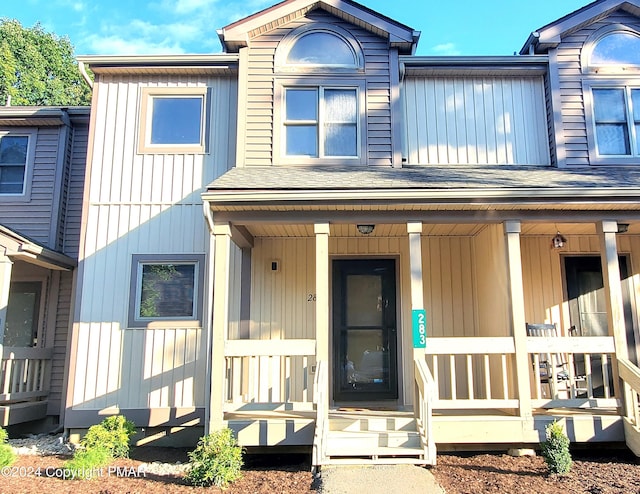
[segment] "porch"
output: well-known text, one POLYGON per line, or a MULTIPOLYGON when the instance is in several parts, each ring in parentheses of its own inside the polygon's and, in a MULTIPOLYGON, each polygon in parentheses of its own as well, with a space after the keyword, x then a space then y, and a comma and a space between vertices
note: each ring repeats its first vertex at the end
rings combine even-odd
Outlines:
POLYGON ((210 221, 215 275, 212 283, 213 299, 212 384, 209 428, 231 426, 244 446, 313 445, 315 465, 337 462, 389 462, 436 463, 436 449, 541 443, 546 425, 555 419, 564 421, 572 442, 629 442, 635 423, 628 400, 632 392, 619 370, 622 360, 631 365, 638 325, 635 307, 637 272, 631 271, 621 280, 619 258, 623 253, 633 260, 640 245, 635 230, 617 245, 618 224, 610 221, 567 223, 509 220, 427 224, 411 217, 406 223, 393 223, 390 217, 345 215, 333 222, 300 223, 294 212, 290 224, 279 225, 268 213, 255 218, 230 213, 219 216, 230 222, 210 221), (346 259, 395 259, 397 269, 398 399, 345 402, 336 396, 336 379, 341 379, 336 328, 335 261, 346 259), (574 308, 566 293, 565 258, 589 256, 602 261, 604 286, 598 290, 597 303, 608 307, 598 317, 605 319, 599 330, 570 331, 574 308), (415 344, 412 313, 426 309, 428 333, 424 349, 415 344), (526 321, 558 324, 557 336, 526 336, 526 321), (567 233, 569 248, 554 250, 549 243, 559 229, 567 233), (365 238, 355 230, 361 224, 376 224, 376 232, 365 238), (562 379, 554 373, 554 361, 563 362, 562 379), (543 361, 552 363, 546 379, 540 371, 543 361), (307 304, 295 303, 302 291, 307 304), (631 306, 631 320, 624 320, 631 306))

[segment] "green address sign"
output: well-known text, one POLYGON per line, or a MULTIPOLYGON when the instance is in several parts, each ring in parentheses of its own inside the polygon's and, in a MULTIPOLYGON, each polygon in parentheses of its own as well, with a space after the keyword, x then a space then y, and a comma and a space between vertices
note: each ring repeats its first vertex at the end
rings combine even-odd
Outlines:
POLYGON ((427 329, 426 312, 424 309, 413 309, 412 312, 413 348, 426 348, 427 329))

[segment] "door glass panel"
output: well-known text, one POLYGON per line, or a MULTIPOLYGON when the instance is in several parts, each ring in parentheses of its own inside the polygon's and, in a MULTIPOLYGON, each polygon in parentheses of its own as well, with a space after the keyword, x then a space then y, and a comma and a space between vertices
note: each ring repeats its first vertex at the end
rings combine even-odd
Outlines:
POLYGON ((345 384, 356 387, 360 384, 386 384, 389 376, 389 355, 384 346, 383 330, 352 330, 347 333, 346 338, 346 358, 343 381, 345 384))
POLYGON ((9 299, 7 309, 7 317, 4 332, 4 338, 3 345, 10 347, 34 347, 37 343, 38 314, 39 310, 41 284, 36 282, 17 282, 11 284, 9 299))
POLYGON ((347 279, 346 320, 347 326, 352 327, 374 326, 378 327, 382 325, 382 281, 380 276, 370 275, 350 275, 347 279))

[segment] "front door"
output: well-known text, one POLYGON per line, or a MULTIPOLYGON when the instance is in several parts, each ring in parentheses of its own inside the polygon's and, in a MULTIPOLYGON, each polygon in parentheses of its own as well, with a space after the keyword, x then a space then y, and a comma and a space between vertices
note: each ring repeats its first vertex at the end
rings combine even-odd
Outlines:
POLYGON ((398 395, 397 362, 397 334, 395 261, 387 259, 366 260, 334 260, 333 265, 333 355, 334 401, 344 402, 365 400, 369 401, 397 399, 398 395))

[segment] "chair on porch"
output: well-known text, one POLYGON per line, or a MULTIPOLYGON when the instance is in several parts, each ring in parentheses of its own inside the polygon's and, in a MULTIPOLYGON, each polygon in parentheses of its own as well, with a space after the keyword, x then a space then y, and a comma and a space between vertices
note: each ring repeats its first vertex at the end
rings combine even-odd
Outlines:
MULTIPOLYGON (((568 391, 570 384, 568 381, 570 376, 567 355, 559 353, 540 353, 537 359, 532 355, 534 371, 538 373, 542 389, 543 397, 548 398, 557 398, 559 391, 568 391)), ((558 337, 559 335, 556 324, 538 323, 536 324, 526 323, 526 328, 527 336, 534 337, 558 337)))

